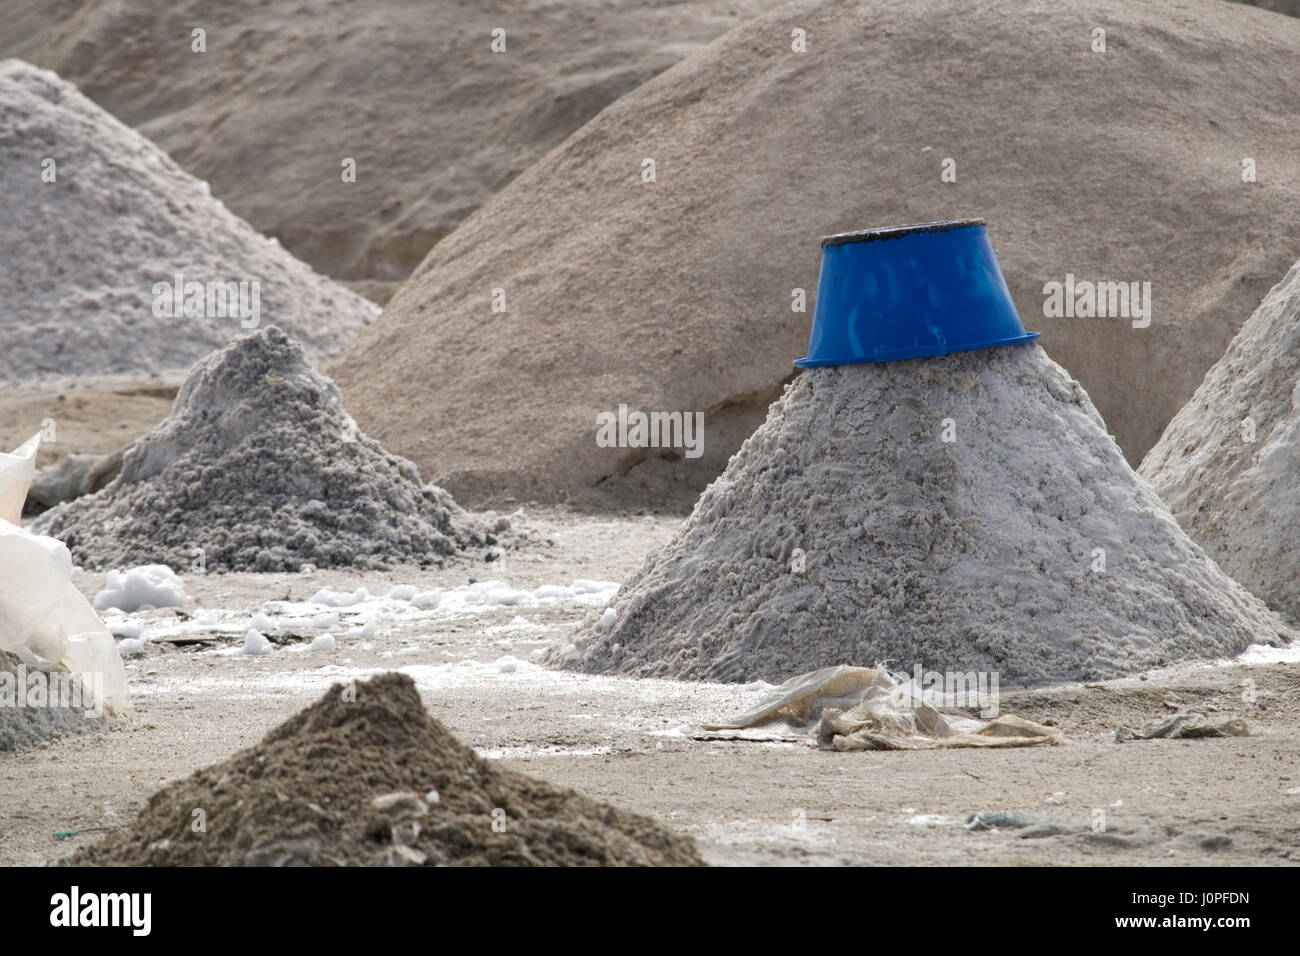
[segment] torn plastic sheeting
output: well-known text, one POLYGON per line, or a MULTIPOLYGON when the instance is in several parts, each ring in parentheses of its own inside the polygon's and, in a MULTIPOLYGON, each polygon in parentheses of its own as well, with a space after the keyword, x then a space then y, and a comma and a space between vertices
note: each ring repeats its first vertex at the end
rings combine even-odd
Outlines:
POLYGON ((703 725, 708 731, 739 730, 782 720, 804 725, 822 748, 839 751, 1011 747, 1066 743, 1060 731, 1008 713, 987 721, 942 714, 916 694, 913 687, 893 677, 886 669, 838 666, 802 674, 779 685, 761 704, 729 721, 703 725))
POLYGON ((1239 716, 1227 719, 1214 719, 1199 711, 1183 711, 1159 720, 1147 723, 1137 732, 1123 726, 1116 729, 1115 738, 1118 743, 1140 740, 1165 739, 1197 739, 1223 737, 1242 737, 1251 735, 1246 721, 1239 716))
POLYGON ((72 563, 68 549, 58 540, 30 533, 18 525, 26 492, 33 475, 39 436, 35 436, 12 454, 0 456, 0 650, 11 651, 30 666, 48 670, 65 669, 80 676, 86 689, 96 694, 107 709, 123 714, 130 709, 125 673, 112 635, 71 581, 72 563))
POLYGON ((16 526, 21 525, 21 512, 30 486, 36 475, 36 460, 40 442, 39 432, 10 454, 0 453, 0 519, 16 526))

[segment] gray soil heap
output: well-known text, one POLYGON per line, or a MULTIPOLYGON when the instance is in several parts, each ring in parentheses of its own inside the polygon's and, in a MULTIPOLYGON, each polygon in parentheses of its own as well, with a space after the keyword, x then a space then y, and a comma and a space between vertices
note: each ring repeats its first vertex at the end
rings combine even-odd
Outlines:
POLYGON ((361 434, 341 406, 338 387, 311 368, 300 345, 272 326, 239 339, 197 364, 179 391, 171 415, 125 453, 120 475, 101 491, 54 508, 38 519, 34 530, 63 540, 79 564, 96 569, 161 562, 183 572, 201 555, 207 571, 294 571, 306 563, 319 567, 379 567, 400 564, 436 565, 463 548, 496 544, 494 533, 508 530, 507 518, 482 528, 441 489, 423 483, 415 467, 361 434))
POLYGON ((315 357, 331 354, 350 342, 379 311, 376 306, 318 274, 227 210, 202 183, 179 168, 163 151, 108 114, 55 74, 14 59, 0 62, 0 280, 0 380, 15 380, 51 374, 151 373, 180 370, 243 332, 241 312, 207 303, 207 283, 245 283, 244 305, 251 317, 255 288, 259 322, 274 321, 305 342, 315 357), (157 284, 175 285, 175 275, 204 285, 203 309, 198 296, 182 295, 195 306, 173 318, 157 284))
POLYGON ((811 369, 800 374, 700 501, 678 534, 630 577, 608 610, 552 662, 592 672, 729 681, 780 680, 827 665, 887 663, 900 671, 997 671, 1004 687, 1112 677, 1179 660, 1235 655, 1251 643, 1276 643, 1292 634, 1262 603, 1226 576, 1182 531, 1147 484, 1131 470, 1082 387, 1034 344, 895 363, 811 369))
POLYGON ((1298 262, 1266 297, 1140 466, 1140 473, 1150 482, 1185 529, 1226 571, 1293 622, 1300 622, 1300 519, 1300 305, 1300 266, 1298 262))
POLYGON ((78 853, 70 862, 91 865, 699 865, 701 861, 691 838, 670 832, 653 821, 517 773, 495 768, 461 743, 425 711, 414 683, 406 676, 390 672, 350 688, 340 684, 267 735, 259 744, 157 792, 131 826, 78 853), (196 833, 192 828, 194 808, 205 810, 206 832, 196 833))

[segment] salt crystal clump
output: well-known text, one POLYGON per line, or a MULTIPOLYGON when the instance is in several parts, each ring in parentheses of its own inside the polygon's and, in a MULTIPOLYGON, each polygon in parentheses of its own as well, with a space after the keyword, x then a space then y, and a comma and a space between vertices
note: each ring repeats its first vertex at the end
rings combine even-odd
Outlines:
POLYGON ((128 613, 149 605, 154 608, 182 606, 186 599, 182 580, 168 566, 153 564, 132 568, 124 571, 114 570, 108 572, 105 588, 95 596, 94 605, 96 610, 115 608, 128 613))
POLYGON ((273 648, 273 644, 260 632, 254 629, 249 629, 246 633, 240 653, 251 656, 260 656, 270 653, 273 648))
POLYGON ((310 652, 321 652, 334 651, 336 648, 336 642, 334 637, 329 633, 319 635, 313 639, 306 649, 310 652))

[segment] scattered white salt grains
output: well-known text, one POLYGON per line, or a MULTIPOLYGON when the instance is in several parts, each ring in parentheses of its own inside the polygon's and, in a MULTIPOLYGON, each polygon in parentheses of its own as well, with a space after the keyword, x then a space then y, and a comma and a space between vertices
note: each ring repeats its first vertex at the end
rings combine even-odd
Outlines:
POLYGON ((319 589, 310 600, 310 603, 323 605, 329 607, 349 607, 366 601, 369 597, 367 590, 363 586, 352 593, 337 591, 326 588, 319 589))
POLYGON ((443 598, 443 592, 439 590, 430 590, 432 591, 422 592, 415 595, 410 599, 410 604, 417 609, 426 609, 435 607, 440 604, 443 598))
POLYGON ((351 628, 346 635, 349 638, 371 638, 375 635, 376 625, 374 619, 369 619, 362 626, 351 628))
POLYGON ((113 621, 106 623, 108 630, 114 637, 135 640, 141 638, 143 630, 143 625, 138 622, 128 621, 113 621))

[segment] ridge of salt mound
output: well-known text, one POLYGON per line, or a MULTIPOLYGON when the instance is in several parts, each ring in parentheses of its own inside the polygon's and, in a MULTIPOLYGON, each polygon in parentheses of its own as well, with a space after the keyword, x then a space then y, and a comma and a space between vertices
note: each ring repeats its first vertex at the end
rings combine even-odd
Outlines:
POLYGON ((57 75, 12 58, 0 66, 0 196, 4 196, 0 228, 0 299, 7 313, 4 349, 0 349, 0 380, 16 380, 50 374, 156 373, 182 369, 243 332, 240 316, 171 318, 155 315, 155 283, 173 284, 178 272, 186 282, 246 283, 248 307, 256 281, 260 321, 272 317, 320 358, 343 347, 380 312, 377 306, 317 273, 227 210, 202 183, 181 169, 162 150, 100 108, 57 75), (41 181, 46 159, 54 160, 55 182, 41 181))
POLYGON ((561 865, 702 865, 693 841, 646 818, 489 763, 463 744, 426 711, 412 679, 392 671, 348 688, 337 683, 316 702, 268 733, 259 744, 157 791, 129 828, 108 834, 101 842, 80 851, 68 862, 87 865, 561 865), (194 807, 206 809, 207 831, 196 834, 191 825, 194 807), (493 822, 503 813, 506 827, 501 833, 493 822))
POLYGON ((1261 303, 1141 464, 1138 472, 1149 481, 1190 536, 1230 574, 1294 624, 1300 624, 1300 470, 1300 265, 1298 261, 1261 303))
POLYGON ((179 390, 171 415, 125 453, 120 475, 100 492, 60 505, 38 518, 34 527, 65 542, 78 562, 93 570, 156 563, 188 571, 200 555, 206 570, 293 571, 308 563, 318 567, 379 567, 405 563, 433 565, 465 548, 493 544, 496 540, 442 490, 422 482, 415 467, 361 434, 341 406, 338 388, 309 365, 302 347, 274 325, 241 338, 197 363, 179 390))
POLYGON ((551 651, 548 661, 591 672, 743 682, 772 681, 837 664, 962 672, 998 672, 1003 687, 1110 678, 1185 659, 1227 657, 1254 643, 1277 643, 1294 635, 1256 598, 1230 579, 1184 534, 1148 485, 1131 470, 1082 387, 1035 344, 921 360, 806 370, 791 384, 670 542, 647 559, 612 600, 613 622, 588 622, 570 653, 551 651))

